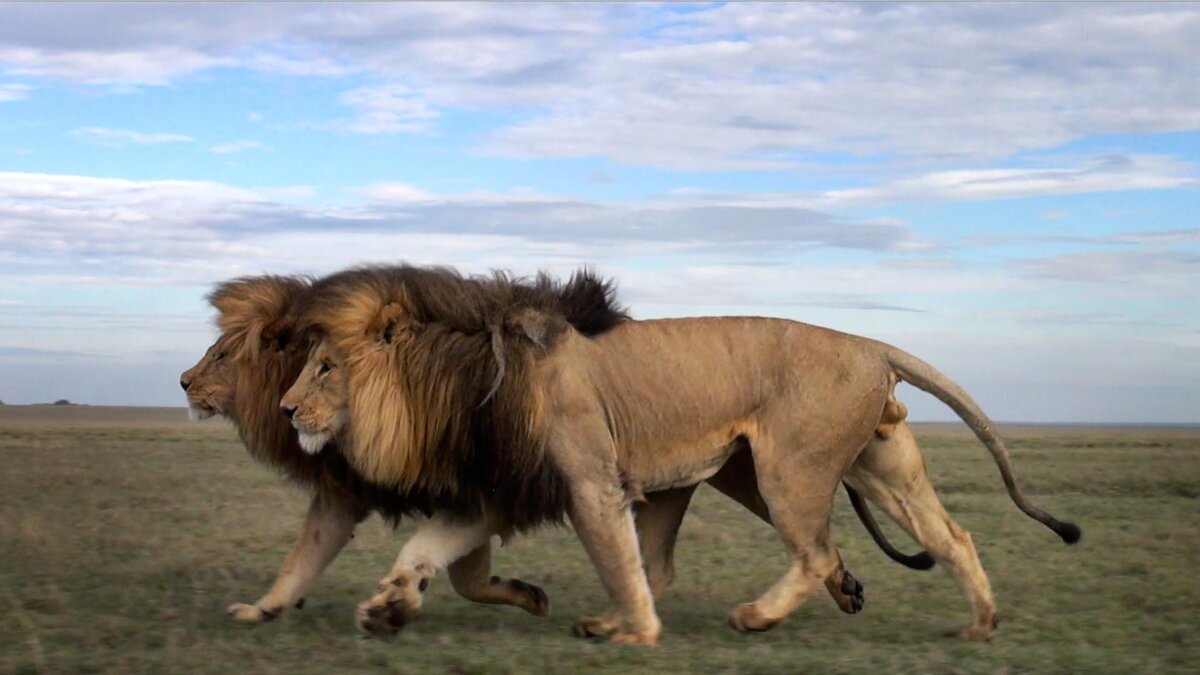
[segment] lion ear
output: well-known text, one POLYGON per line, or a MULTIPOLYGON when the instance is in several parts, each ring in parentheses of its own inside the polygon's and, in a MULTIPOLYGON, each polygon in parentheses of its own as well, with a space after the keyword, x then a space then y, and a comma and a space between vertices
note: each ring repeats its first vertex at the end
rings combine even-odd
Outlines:
POLYGON ((561 334, 566 327, 561 317, 553 316, 531 308, 525 308, 508 318, 505 325, 524 336, 538 346, 545 349, 561 334))
POLYGON ((414 329, 415 325, 411 320, 408 313, 403 305, 393 302, 383 307, 367 327, 367 335, 376 337, 380 344, 390 344, 401 331, 414 329))

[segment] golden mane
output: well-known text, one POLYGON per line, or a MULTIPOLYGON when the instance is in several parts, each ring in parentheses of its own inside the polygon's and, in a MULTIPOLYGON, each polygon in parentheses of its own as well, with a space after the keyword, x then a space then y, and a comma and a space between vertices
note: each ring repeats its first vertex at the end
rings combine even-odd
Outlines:
POLYGON ((311 280, 303 277, 262 276, 242 278, 220 284, 208 298, 218 312, 217 322, 223 331, 218 340, 234 367, 236 380, 233 410, 226 412, 251 456, 281 472, 294 482, 310 490, 336 495, 363 512, 376 510, 393 524, 420 505, 390 489, 369 483, 350 467, 341 453, 327 452, 314 456, 305 453, 298 444, 296 433, 278 406, 281 398, 303 367, 307 353, 305 345, 296 338, 296 311, 311 287, 311 280))
POLYGON ((522 529, 563 517, 567 495, 564 482, 545 454, 542 440, 534 434, 537 402, 530 399, 527 377, 533 363, 569 324, 585 336, 604 332, 629 318, 614 302, 613 286, 589 271, 577 272, 564 284, 542 274, 530 281, 500 273, 468 279, 449 269, 404 266, 358 268, 334 275, 314 284, 300 323, 340 351, 348 370, 349 404, 348 442, 342 447, 358 470, 375 481, 429 497, 439 509, 475 513, 485 506, 509 528, 522 529))
POLYGON ((243 277, 219 284, 208 297, 208 302, 219 312, 216 321, 226 350, 230 355, 257 361, 261 346, 277 340, 287 341, 289 330, 290 310, 296 300, 307 292, 313 282, 307 277, 263 275, 255 277, 243 277))

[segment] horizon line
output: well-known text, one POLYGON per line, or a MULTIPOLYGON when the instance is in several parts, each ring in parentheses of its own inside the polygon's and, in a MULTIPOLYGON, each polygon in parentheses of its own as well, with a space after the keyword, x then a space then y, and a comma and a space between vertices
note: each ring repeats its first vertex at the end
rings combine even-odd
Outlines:
MULTIPOLYGON (((1041 421, 999 420, 993 419, 992 422, 998 425, 1008 426, 1109 427, 1134 427, 1200 429, 1200 422, 1098 422, 1076 421, 1041 421)), ((184 413, 188 410, 187 406, 135 405, 76 403, 77 402, 61 403, 48 402, 12 404, 0 402, 0 408, 44 407, 77 408, 83 407, 98 408, 122 408, 156 410, 178 410, 184 413)), ((933 420, 907 419, 908 424, 931 425, 967 425, 960 419, 948 420, 933 420)))

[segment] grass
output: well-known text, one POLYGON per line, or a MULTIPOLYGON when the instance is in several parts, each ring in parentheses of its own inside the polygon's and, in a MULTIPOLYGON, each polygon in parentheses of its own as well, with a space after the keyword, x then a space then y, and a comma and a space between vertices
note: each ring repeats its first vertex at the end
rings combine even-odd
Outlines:
MULTIPOLYGON (((495 554, 496 571, 542 585, 553 600, 550 618, 533 618, 516 609, 472 605, 455 596, 443 578, 434 583, 421 618, 393 641, 361 639, 352 625, 352 608, 387 570, 410 526, 394 533, 372 518, 319 582, 304 608, 258 628, 235 625, 222 615, 225 604, 256 599, 268 586, 302 518, 306 497, 248 458, 231 430, 222 423, 188 424, 182 410, 6 406, 0 414, 0 672, 315 672, 843 672, 1193 672, 1200 659, 1200 502, 1200 429, 1007 427, 1019 473, 1039 504, 1084 526, 1084 542, 1070 549, 1011 505, 988 455, 961 426, 917 426, 935 484, 954 517, 972 533, 1000 605, 1002 622, 991 644, 975 644, 945 635, 968 624, 970 612, 954 581, 942 572, 914 572, 895 565, 877 551, 840 495, 833 530, 848 568, 867 586, 867 609, 857 616, 843 616, 822 592, 786 621, 768 634, 740 635, 724 625, 727 609, 757 596, 784 571, 785 556, 774 532, 707 487, 701 489, 684 525, 677 552, 678 581, 658 607, 666 629, 659 649, 638 649, 569 637, 572 620, 605 605, 598 580, 570 530, 548 530, 515 541, 495 554)), ((890 521, 887 533, 907 552, 917 547, 890 521)))

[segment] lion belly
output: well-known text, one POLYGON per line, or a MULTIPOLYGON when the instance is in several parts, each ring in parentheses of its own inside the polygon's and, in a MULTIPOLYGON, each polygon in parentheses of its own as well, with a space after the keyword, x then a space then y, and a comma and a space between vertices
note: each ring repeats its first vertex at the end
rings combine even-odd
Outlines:
POLYGON ((644 491, 654 491, 694 485, 715 475, 733 454, 749 445, 741 436, 720 445, 704 444, 686 445, 675 451, 660 448, 658 452, 630 453, 633 457, 640 457, 642 461, 635 462, 630 472, 637 477, 644 491))

